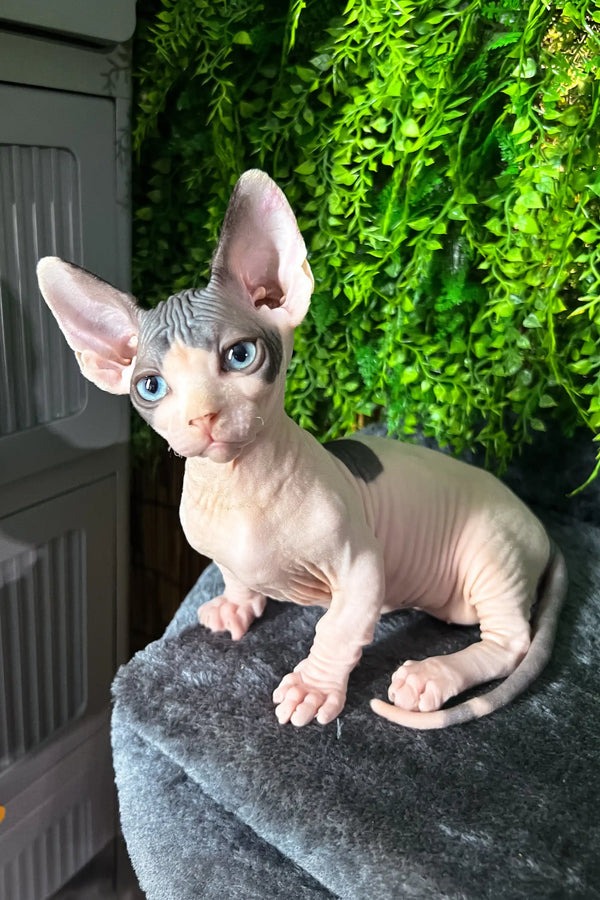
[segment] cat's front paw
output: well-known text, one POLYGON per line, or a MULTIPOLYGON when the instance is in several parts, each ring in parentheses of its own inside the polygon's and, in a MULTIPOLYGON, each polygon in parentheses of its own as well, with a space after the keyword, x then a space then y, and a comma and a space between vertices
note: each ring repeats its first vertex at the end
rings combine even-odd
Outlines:
POLYGON ((276 705, 275 714, 280 724, 285 724, 289 722, 298 727, 305 725, 315 719, 320 724, 324 725, 334 720, 342 710, 345 703, 346 691, 336 688, 321 686, 314 680, 296 670, 283 678, 279 686, 273 693, 273 701, 276 705))
POLYGON ((388 696, 391 702, 398 707, 407 710, 426 712, 439 709, 447 700, 458 692, 454 684, 451 671, 446 668, 441 660, 434 658, 430 658, 420 661, 407 660, 394 674, 388 692, 388 696))
POLYGON ((261 615, 264 602, 262 604, 262 608, 258 609, 255 602, 244 604, 235 604, 222 594, 201 605, 198 610, 199 622, 213 632, 229 631, 233 640, 237 641, 247 632, 254 619, 261 615))

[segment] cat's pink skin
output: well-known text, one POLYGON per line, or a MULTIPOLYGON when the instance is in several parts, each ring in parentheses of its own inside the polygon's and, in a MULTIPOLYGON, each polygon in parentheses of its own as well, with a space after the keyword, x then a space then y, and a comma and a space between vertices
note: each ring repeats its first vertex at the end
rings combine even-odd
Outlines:
POLYGON ((315 718, 323 724, 337 717, 344 705, 348 677, 370 640, 380 615, 403 607, 418 607, 448 622, 480 625, 483 640, 451 656, 403 664, 393 676, 389 696, 400 709, 426 711, 437 709, 448 699, 475 684, 508 675, 527 653, 530 639, 529 618, 538 582, 549 560, 549 540, 537 519, 495 478, 431 450, 377 438, 360 438, 372 447, 383 464, 383 473, 369 485, 351 475, 346 467, 283 415, 234 461, 223 466, 198 456, 187 461, 180 516, 189 544, 218 561, 225 578, 225 592, 199 609, 200 622, 214 630, 229 630, 236 640, 244 634, 268 597, 328 608, 318 625, 309 657, 284 679, 274 694, 278 721, 302 725, 315 718))
POLYGON ((323 725, 333 720, 344 707, 349 672, 356 666, 381 614, 414 606, 448 622, 480 625, 481 640, 454 654, 403 663, 392 676, 387 703, 372 701, 374 711, 398 723, 421 728, 443 727, 487 713, 507 702, 534 679, 546 662, 565 585, 564 567, 537 518, 504 486, 488 473, 421 447, 378 438, 352 438, 369 447, 380 470, 360 478, 287 417, 283 408, 285 373, 291 355, 293 330, 306 313, 312 285, 304 244, 284 195, 264 173, 250 172, 241 177, 231 202, 207 287, 189 300, 177 294, 164 308, 164 328, 157 313, 142 313, 131 298, 58 259, 43 259, 39 267, 40 286, 86 376, 103 389, 119 393, 129 390, 138 410, 187 462, 180 511, 186 538, 195 549, 216 561, 225 579, 224 593, 199 607, 200 622, 213 631, 227 631, 238 641, 264 609, 267 597, 326 608, 309 653, 273 692, 278 721, 301 726, 315 719, 323 725), (475 685, 509 675, 497 690, 449 710, 439 709, 450 698, 475 685), (226 363, 228 348, 253 338, 257 360, 244 371, 232 371, 226 363), (150 375, 160 376, 169 388, 163 399, 140 400, 136 386, 150 375), (539 624, 531 644, 530 616, 544 572, 547 576, 540 600, 539 624), (198 319, 205 331, 193 329, 181 310, 198 319))

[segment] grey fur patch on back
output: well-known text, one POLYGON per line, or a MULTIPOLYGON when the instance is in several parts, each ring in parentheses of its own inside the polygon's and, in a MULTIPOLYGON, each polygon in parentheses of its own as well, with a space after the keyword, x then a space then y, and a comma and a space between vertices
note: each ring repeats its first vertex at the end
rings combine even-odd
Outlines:
POLYGON ((355 477, 369 483, 375 480, 383 471, 383 466, 379 458, 372 449, 360 441, 349 439, 340 439, 325 443, 324 447, 344 464, 355 477))

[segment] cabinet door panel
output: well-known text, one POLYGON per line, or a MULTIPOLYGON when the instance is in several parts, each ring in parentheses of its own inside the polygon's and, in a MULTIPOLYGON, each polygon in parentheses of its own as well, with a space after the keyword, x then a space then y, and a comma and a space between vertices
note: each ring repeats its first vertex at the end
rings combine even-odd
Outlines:
POLYGON ((110 476, 95 483, 43 501, 16 514, 0 518, 0 789, 3 772, 17 762, 86 715, 94 715, 108 704, 111 678, 115 667, 115 632, 116 610, 115 583, 115 478, 110 476))
POLYGON ((131 37, 135 26, 135 0, 61 0, 57 2, 40 2, 40 0, 3 0, 0 15, 1 19, 10 22, 14 21, 21 27, 27 25, 37 29, 45 29, 76 36, 87 37, 100 42, 125 42, 131 37))
POLYGON ((104 394, 82 379, 72 353, 39 294, 35 273, 36 262, 43 255, 59 255, 95 272, 113 283, 118 280, 118 249, 116 245, 116 144, 114 100, 109 99, 0 84, 0 485, 127 438, 127 406, 123 399, 104 394))

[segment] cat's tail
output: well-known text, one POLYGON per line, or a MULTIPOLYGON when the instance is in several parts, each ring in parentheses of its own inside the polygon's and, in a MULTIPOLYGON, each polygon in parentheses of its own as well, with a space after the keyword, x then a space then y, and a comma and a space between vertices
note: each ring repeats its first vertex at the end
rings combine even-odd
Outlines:
POLYGON ((402 709, 378 699, 371 700, 371 707, 375 713, 399 725, 422 730, 443 728, 463 723, 486 715, 506 705, 527 688, 540 674, 550 658, 559 616, 567 591, 567 573, 565 561, 559 549, 553 545, 553 552, 542 581, 532 629, 533 634, 530 646, 524 658, 511 674, 499 685, 486 694, 468 700, 453 707, 429 712, 410 711, 402 709))

